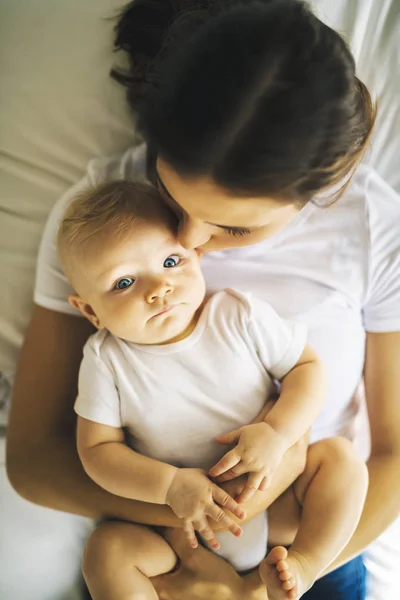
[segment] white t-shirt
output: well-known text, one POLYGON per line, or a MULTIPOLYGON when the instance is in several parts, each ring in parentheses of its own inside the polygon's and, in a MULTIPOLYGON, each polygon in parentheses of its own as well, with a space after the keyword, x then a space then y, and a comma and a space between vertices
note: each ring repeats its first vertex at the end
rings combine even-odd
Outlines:
POLYGON ((283 320, 268 304, 249 295, 228 290, 215 293, 207 302, 193 332, 186 338, 171 344, 149 345, 130 343, 114 336, 106 330, 101 330, 91 336, 85 346, 79 376, 78 395, 74 410, 82 417, 108 426, 126 428, 133 448, 144 455, 181 467, 193 467, 208 469, 220 459, 228 449, 215 441, 215 437, 249 423, 257 416, 274 390, 274 380, 280 380, 295 366, 306 344, 306 327, 283 320))
MULTIPOLYGON (((365 332, 400 331, 400 198, 372 169, 361 165, 341 198, 331 205, 322 207, 317 203, 309 202, 289 224, 273 236, 254 246, 211 253, 203 258, 202 265, 209 291, 231 288, 249 292, 271 304, 283 317, 305 323, 309 328, 308 340, 325 363, 328 371, 329 385, 325 407, 312 428, 312 441, 340 433, 352 439, 357 406, 351 400, 361 378, 365 356, 365 332)), ((40 248, 34 302, 44 307, 75 315, 66 298, 71 290, 59 264, 56 248, 57 227, 66 207, 76 192, 90 185, 118 177, 132 179, 145 177, 145 147, 141 146, 129 150, 122 156, 92 161, 83 180, 58 201, 49 217, 40 248)))
MULTIPOLYGON (((215 441, 216 436, 231 431, 251 422, 259 413, 273 392, 275 379, 281 380, 297 363, 306 343, 306 327, 283 320, 267 303, 243 294, 229 290, 217 292, 209 299, 193 332, 186 339, 166 345, 139 345, 116 338, 104 329, 91 336, 85 346, 79 376, 79 390, 74 410, 82 417, 108 426, 125 428, 129 444, 137 451, 152 458, 180 467, 195 467, 207 470, 219 460, 228 449, 215 441)), ((264 557, 267 549, 267 516, 262 513, 243 527, 243 536, 235 538, 229 533, 218 536, 221 546, 218 554, 229 560, 238 571, 256 567, 264 557)))

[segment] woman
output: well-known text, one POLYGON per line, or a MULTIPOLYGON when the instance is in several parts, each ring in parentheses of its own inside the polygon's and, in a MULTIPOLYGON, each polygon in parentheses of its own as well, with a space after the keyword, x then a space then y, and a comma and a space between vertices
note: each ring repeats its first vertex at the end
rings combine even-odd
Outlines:
MULTIPOLYGON (((132 63, 129 74, 114 74, 128 86, 128 102, 137 113, 148 148, 148 172, 180 219, 179 239, 182 245, 215 252, 205 255, 203 264, 210 290, 228 286, 252 291, 275 306, 282 315, 305 321, 310 327, 310 341, 327 365, 331 382, 326 407, 312 430, 312 441, 338 433, 352 438, 356 407, 352 399, 363 372, 371 427, 370 488, 364 513, 353 539, 331 567, 334 572, 319 581, 304 598, 362 598, 364 594, 363 567, 359 554, 397 517, 400 492, 391 488, 400 466, 399 411, 396 395, 400 377, 395 367, 400 357, 400 289, 399 240, 391 225, 400 218, 398 199, 374 173, 361 166, 354 174, 375 119, 368 91, 355 76, 354 63, 343 41, 296 0, 170 3, 165 0, 138 0, 127 7, 118 23, 116 46, 127 51, 132 63)), ((69 290, 55 254, 54 243, 58 221, 72 193, 56 205, 45 231, 39 258, 35 310, 20 360, 8 436, 8 465, 10 479, 20 494, 39 504, 87 516, 121 518, 147 524, 180 527, 167 507, 143 504, 114 497, 97 488, 83 473, 75 451, 73 403, 82 346, 92 329, 71 313, 66 300, 69 290)), ((189 567, 157 581, 162 598, 264 598, 257 571, 243 579, 205 549, 196 555, 184 550, 176 536, 172 541, 189 567), (207 563, 207 570, 199 566, 200 558, 207 563)), ((146 153, 144 147, 128 152, 121 158, 92 165, 80 186, 117 176, 144 177, 146 153)), ((266 508, 290 483, 302 467, 297 453, 293 450, 270 490, 260 495, 247 510, 249 517, 266 508)), ((286 541, 290 543, 291 529, 286 523, 286 541)), ((271 512, 271 538, 273 534, 273 506, 271 512)))

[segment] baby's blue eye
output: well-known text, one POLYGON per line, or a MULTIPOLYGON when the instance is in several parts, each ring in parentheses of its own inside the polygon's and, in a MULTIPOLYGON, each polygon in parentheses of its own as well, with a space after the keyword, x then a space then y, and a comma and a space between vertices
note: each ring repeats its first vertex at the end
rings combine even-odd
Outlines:
POLYGON ((171 255, 165 260, 163 266, 166 268, 171 268, 177 266, 181 260, 179 256, 175 255, 171 255))
POLYGON ((134 283, 134 279, 129 277, 123 277, 125 278, 121 278, 115 285, 115 289, 121 290, 125 289, 129 287, 134 283))

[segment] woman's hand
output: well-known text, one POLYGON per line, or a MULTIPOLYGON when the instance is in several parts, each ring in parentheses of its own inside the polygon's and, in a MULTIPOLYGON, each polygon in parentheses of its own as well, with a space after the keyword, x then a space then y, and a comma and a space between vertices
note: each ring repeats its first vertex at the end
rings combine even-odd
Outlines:
POLYGON ((161 600, 267 600, 265 588, 262 584, 257 571, 246 577, 242 577, 223 559, 202 547, 192 549, 188 547, 186 537, 182 530, 174 529, 165 529, 163 534, 180 559, 180 567, 172 573, 151 579, 161 600))

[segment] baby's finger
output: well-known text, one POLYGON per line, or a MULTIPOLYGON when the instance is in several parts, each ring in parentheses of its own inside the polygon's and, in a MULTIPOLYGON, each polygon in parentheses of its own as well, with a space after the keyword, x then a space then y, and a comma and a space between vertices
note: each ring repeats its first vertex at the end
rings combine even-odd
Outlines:
POLYGON ((231 532, 235 537, 239 537, 242 533, 242 528, 231 518, 219 507, 215 504, 209 506, 206 513, 209 517, 216 521, 225 529, 231 532))
POLYGON ((183 525, 183 530, 185 531, 189 544, 192 548, 196 548, 198 547, 198 543, 193 524, 191 521, 185 519, 183 525))
POLYGON ((236 466, 240 462, 241 458, 237 451, 236 447, 228 452, 210 469, 209 473, 211 477, 217 477, 236 466))
POLYGON ((268 488, 270 484, 270 478, 266 476, 264 476, 263 480, 262 480, 260 485, 259 488, 260 491, 266 491, 268 488))
POLYGON ((251 473, 248 478, 247 482, 244 488, 237 498, 238 503, 244 503, 248 501, 254 494, 259 489, 260 485, 264 478, 264 475, 259 473, 251 473))
POLYGON ((216 481, 220 483, 234 479, 239 476, 249 472, 249 470, 245 463, 241 462, 238 463, 238 464, 221 475, 216 478, 216 481))
POLYGON ((220 511, 224 512, 223 509, 227 509, 237 517, 242 520, 245 516, 243 508, 239 506, 237 502, 225 491, 216 485, 213 485, 212 490, 212 496, 215 503, 216 503, 215 508, 217 509, 221 507, 220 511))
POLYGON ((198 520, 193 523, 196 529, 209 546, 213 549, 219 549, 220 545, 217 539, 215 534, 210 525, 207 518, 205 516, 198 520))

